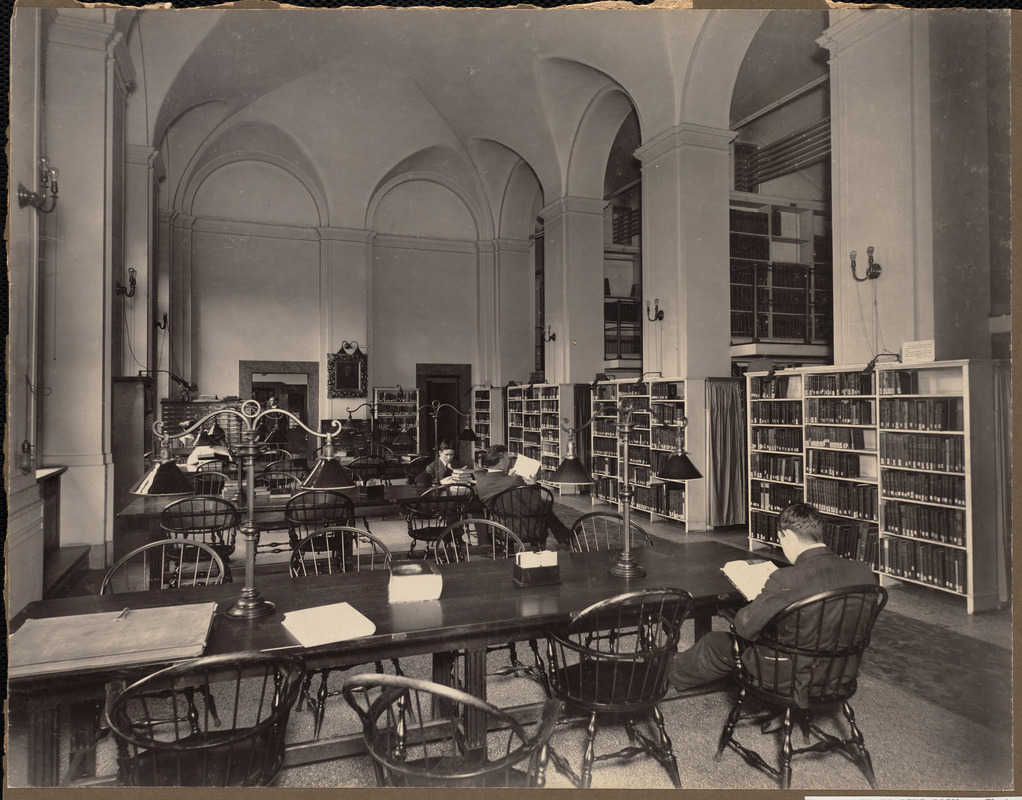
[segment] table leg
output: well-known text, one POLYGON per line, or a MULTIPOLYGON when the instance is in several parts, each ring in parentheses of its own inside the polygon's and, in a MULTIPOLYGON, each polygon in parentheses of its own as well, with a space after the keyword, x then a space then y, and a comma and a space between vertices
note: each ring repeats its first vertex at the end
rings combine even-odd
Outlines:
POLYGON ((697 641, 712 630, 712 620, 713 614, 710 612, 700 611, 693 614, 694 628, 694 636, 697 641))
MULTIPOLYGON (((483 700, 486 700, 486 647, 465 651, 465 691, 483 700)), ((473 710, 469 710, 466 721, 467 737, 470 749, 480 749, 485 750, 487 733, 485 713, 473 710)))

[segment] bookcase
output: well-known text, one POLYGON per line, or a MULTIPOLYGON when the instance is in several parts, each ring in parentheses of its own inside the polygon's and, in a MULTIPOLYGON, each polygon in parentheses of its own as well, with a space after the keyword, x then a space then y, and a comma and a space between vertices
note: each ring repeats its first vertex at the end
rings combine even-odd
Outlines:
POLYGON ((998 606, 1003 574, 998 565, 999 526, 996 511, 1002 492, 1010 491, 996 475, 995 462, 997 420, 994 399, 994 370, 1007 368, 1003 363, 988 361, 951 361, 909 365, 878 365, 881 558, 882 583, 894 579, 922 584, 965 597, 969 613, 998 606))
POLYGON ((868 371, 862 366, 812 367, 747 374, 749 458, 750 548, 777 545, 776 515, 788 505, 804 501, 814 505, 825 515, 825 541, 837 554, 869 562, 884 584, 900 581, 917 583, 965 598, 969 613, 998 606, 1004 585, 997 507, 1008 488, 995 470, 997 423, 993 393, 993 371, 1006 368, 1003 363, 986 361, 946 361, 912 365, 884 364, 868 371))
MULTIPOLYGON (((697 410, 686 407, 686 387, 692 388, 692 382, 679 378, 659 378, 648 381, 624 380, 601 381, 596 384, 592 398, 594 419, 591 428, 592 457, 591 472, 594 478, 593 499, 620 505, 619 483, 626 470, 634 495, 632 508, 649 514, 650 518, 660 517, 688 524, 691 519, 704 519, 704 513, 693 517, 688 504, 691 500, 687 482, 665 481, 657 478, 656 474, 680 443, 683 447, 687 446, 685 421, 691 414, 703 414, 703 403, 699 401, 697 410), (632 412, 632 426, 627 464, 623 462, 623 447, 618 435, 618 413, 607 409, 609 403, 632 412)), ((698 392, 702 392, 702 381, 698 381, 698 392)))
POLYGON ((419 452, 420 436, 419 431, 418 400, 419 394, 417 389, 400 389, 396 387, 374 387, 374 437, 378 443, 389 447, 396 452, 415 453, 419 452), (394 444, 394 440, 405 429, 414 439, 413 443, 404 445, 394 444))
POLYGON ((504 432, 502 424, 503 395, 500 387, 474 388, 472 398, 472 409, 473 431, 479 439, 473 446, 473 461, 477 466, 482 454, 492 445, 503 443, 504 437, 504 432))
POLYGON ((561 419, 574 420, 574 388, 572 384, 528 384, 530 385, 507 387, 508 426, 507 446, 510 454, 521 454, 540 461, 539 481, 553 490, 565 494, 577 492, 578 486, 547 483, 546 479, 556 470, 567 451, 568 433, 560 427, 561 419))

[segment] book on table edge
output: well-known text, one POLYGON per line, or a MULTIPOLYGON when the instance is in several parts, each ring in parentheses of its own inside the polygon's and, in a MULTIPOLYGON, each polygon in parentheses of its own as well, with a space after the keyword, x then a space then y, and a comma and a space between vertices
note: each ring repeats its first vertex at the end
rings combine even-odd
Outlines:
POLYGON ((134 609, 28 620, 8 640, 8 676, 14 678, 38 676, 76 670, 131 664, 161 663, 200 656, 204 651, 217 606, 215 602, 134 609))

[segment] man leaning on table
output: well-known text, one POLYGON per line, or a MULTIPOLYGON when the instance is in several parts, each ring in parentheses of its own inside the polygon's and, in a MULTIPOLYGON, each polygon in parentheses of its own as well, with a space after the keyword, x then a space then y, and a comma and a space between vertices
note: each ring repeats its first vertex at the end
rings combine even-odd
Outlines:
MULTIPOLYGON (((822 542, 823 520, 816 508, 809 504, 797 503, 780 512, 777 526, 780 546, 791 565, 778 569, 769 576, 760 594, 736 613, 733 623, 734 631, 745 640, 754 640, 777 613, 793 603, 819 593, 844 587, 875 583, 876 579, 868 563, 839 557, 822 542)), ((731 673, 735 668, 732 646, 732 633, 713 631, 703 636, 690 648, 673 656, 669 669, 669 681, 679 691, 696 687, 731 673)), ((768 732, 778 726, 775 722, 764 725, 764 731, 768 732)))

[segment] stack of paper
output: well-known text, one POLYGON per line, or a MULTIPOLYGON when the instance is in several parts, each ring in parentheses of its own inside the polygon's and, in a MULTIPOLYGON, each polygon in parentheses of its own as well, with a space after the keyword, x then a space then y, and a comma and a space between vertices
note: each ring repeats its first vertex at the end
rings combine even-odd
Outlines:
POLYGON ((283 626, 305 647, 310 647, 367 636, 375 633, 376 625, 347 602, 341 602, 290 612, 284 615, 283 626))

